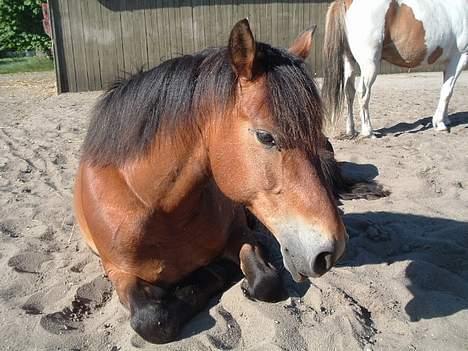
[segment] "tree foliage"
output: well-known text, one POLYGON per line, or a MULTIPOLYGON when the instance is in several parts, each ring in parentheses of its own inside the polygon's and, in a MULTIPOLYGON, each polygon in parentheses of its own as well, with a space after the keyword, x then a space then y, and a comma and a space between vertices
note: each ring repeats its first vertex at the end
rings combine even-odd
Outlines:
POLYGON ((0 0, 0 51, 9 50, 9 51, 38 50, 47 51, 51 45, 50 39, 44 32, 42 24, 42 13, 41 4, 47 0, 0 0))

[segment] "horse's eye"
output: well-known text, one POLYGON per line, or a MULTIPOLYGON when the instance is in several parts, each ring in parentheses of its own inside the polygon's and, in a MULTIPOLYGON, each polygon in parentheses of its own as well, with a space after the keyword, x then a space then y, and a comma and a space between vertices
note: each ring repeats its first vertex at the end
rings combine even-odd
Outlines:
POLYGON ((275 146, 276 144, 276 142, 272 134, 268 132, 260 130, 257 130, 256 132, 256 136, 259 142, 266 146, 270 148, 275 146))

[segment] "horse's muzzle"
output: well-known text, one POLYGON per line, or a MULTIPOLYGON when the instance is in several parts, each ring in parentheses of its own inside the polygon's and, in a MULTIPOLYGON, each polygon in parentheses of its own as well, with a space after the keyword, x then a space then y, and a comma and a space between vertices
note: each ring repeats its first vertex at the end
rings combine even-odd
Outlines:
POLYGON ((322 236, 317 233, 311 233, 306 237, 305 235, 291 236, 289 235, 280 239, 281 250, 283 257, 284 266, 289 271, 296 282, 301 282, 307 277, 320 277, 332 268, 343 255, 345 248, 345 240, 331 240, 322 236))

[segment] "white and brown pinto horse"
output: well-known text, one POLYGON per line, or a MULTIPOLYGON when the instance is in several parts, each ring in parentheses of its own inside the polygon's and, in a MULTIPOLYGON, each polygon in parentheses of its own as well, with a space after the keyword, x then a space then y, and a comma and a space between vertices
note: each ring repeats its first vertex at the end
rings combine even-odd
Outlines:
POLYGON ((338 121, 345 95, 347 103, 347 112, 346 133, 353 136, 355 132, 352 108, 355 94, 354 78, 357 64, 362 72, 358 88, 361 112, 361 136, 373 136, 373 131, 369 114, 369 102, 372 86, 374 82, 382 59, 401 67, 413 68, 425 64, 440 62, 445 64, 443 83, 437 108, 432 118, 433 126, 436 130, 446 130, 449 123, 447 112, 449 102, 456 80, 468 62, 468 0, 337 0, 330 5, 327 15, 324 49, 324 62, 328 62, 325 68, 323 94, 333 125, 338 121))
POLYGON ((76 180, 74 196, 76 216, 87 244, 98 255, 122 303, 130 310, 132 327, 147 341, 162 343, 174 340, 183 324, 204 308, 209 298, 226 288, 241 270, 246 278, 242 285, 245 293, 253 298, 265 301, 277 301, 284 293, 279 273, 268 261, 247 221, 245 206, 270 230, 280 243, 285 266, 295 280, 320 276, 329 270, 344 253, 347 236, 333 193, 349 190, 356 197, 366 197, 381 190, 352 185, 341 178, 331 147, 322 133, 323 114, 319 94, 303 62, 311 49, 313 30, 307 31, 298 37, 289 50, 278 49, 255 41, 247 20, 242 20, 232 29, 227 48, 215 48, 169 60, 154 68, 118 82, 106 92, 96 106, 83 147, 83 152, 76 180))

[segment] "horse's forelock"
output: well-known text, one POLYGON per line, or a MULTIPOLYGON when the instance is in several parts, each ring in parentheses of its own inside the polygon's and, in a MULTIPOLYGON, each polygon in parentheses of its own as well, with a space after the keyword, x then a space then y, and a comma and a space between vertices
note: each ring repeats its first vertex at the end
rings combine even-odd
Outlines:
POLYGON ((323 142, 322 126, 323 122, 323 114, 321 100, 315 84, 303 61, 285 51, 272 48, 266 48, 270 52, 267 56, 267 62, 265 71, 267 84, 267 96, 269 104, 273 117, 276 121, 280 130, 280 137, 284 147, 297 147, 316 152, 318 145, 323 142))

